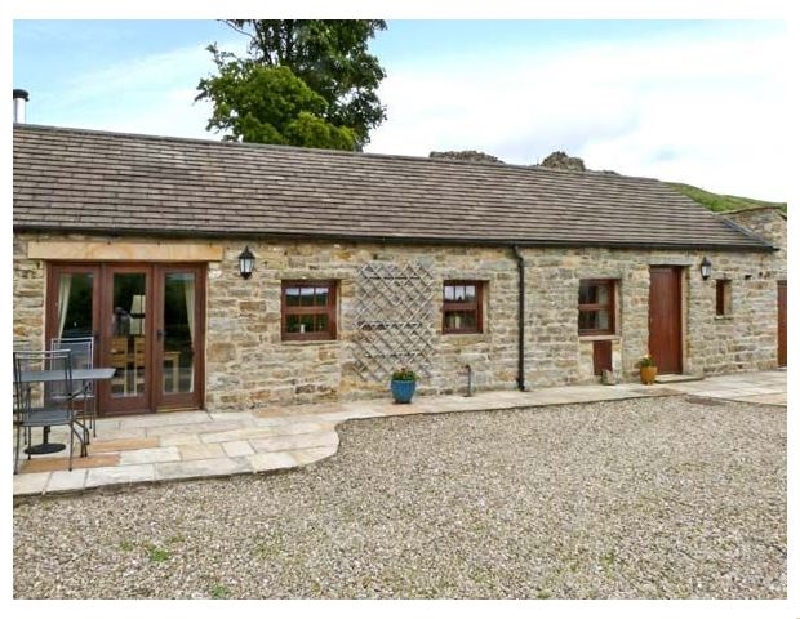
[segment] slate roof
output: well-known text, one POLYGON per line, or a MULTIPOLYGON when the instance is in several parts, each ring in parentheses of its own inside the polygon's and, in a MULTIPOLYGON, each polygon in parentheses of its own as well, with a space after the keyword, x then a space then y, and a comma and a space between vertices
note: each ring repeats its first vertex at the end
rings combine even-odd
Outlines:
POLYGON ((358 153, 125 134, 29 125, 14 126, 13 229, 169 237, 224 238, 315 237, 346 240, 461 243, 474 245, 581 246, 770 250, 771 245, 706 210, 660 181, 596 172, 569 172, 545 168, 358 153))

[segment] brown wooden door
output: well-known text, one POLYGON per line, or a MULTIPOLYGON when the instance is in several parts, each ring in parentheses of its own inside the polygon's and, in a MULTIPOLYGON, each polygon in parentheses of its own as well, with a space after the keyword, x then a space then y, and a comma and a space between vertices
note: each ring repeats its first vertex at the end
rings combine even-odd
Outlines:
POLYGON ((204 317, 204 268, 194 265, 161 265, 156 268, 155 279, 156 291, 154 357, 153 362, 156 406, 158 410, 197 408, 202 406, 204 391, 204 353, 203 349, 204 317))
POLYGON ((46 322, 44 349, 50 347, 51 338, 95 335, 95 366, 115 368, 113 379, 98 382, 98 414, 140 413, 166 409, 202 408, 204 396, 205 266, 193 264, 143 264, 107 263, 102 264, 53 264, 48 267, 46 322))
POLYGON ((778 281, 778 367, 785 367, 787 364, 787 358, 786 303, 786 280, 778 281))
POLYGON ((655 266, 650 268, 649 317, 649 352, 654 359, 660 374, 669 374, 682 373, 682 348, 681 267, 655 266))
POLYGON ((611 371, 613 369, 612 346, 612 340, 597 340, 593 342, 593 351, 594 373, 596 375, 602 375, 603 370, 607 370, 611 371))
POLYGON ((113 367, 116 375, 109 381, 100 381, 98 387, 100 411, 104 413, 145 412, 152 409, 152 378, 151 374, 152 338, 152 265, 142 265, 112 264, 103 267, 99 348, 100 362, 103 367, 113 367))

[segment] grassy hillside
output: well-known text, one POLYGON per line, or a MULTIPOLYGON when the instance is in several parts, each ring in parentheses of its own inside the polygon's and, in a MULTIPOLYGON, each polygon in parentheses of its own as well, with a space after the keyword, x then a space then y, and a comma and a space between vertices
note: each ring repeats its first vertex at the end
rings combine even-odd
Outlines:
POLYGON ((715 211, 725 211, 757 207, 777 207, 785 214, 787 211, 787 202, 772 202, 741 197, 718 194, 703 190, 687 184, 679 183, 666 183, 684 195, 694 200, 710 210, 715 211))

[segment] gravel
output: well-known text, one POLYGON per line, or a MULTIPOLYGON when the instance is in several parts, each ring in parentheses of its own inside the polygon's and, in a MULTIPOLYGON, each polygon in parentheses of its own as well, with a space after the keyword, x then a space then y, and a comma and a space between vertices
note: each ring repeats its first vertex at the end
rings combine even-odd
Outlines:
POLYGON ((299 470, 275 474, 141 486, 19 502, 14 509, 14 598, 55 598, 534 598, 600 599, 615 598, 786 599, 786 408, 732 403, 694 403, 675 397, 555 407, 528 411, 463 413, 349 421, 338 428, 341 446, 334 457, 299 470))

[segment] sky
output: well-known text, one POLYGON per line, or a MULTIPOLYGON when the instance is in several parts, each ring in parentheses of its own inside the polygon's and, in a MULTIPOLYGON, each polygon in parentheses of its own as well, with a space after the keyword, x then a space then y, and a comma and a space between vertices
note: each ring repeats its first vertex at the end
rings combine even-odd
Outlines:
MULTIPOLYGON (((784 64, 788 34, 784 21, 483 20, 389 20, 387 30, 379 33, 369 46, 387 72, 378 93, 387 110, 387 120, 371 134, 368 152, 427 156, 431 150, 480 150, 515 164, 536 164, 556 149, 583 158, 587 167, 693 184, 712 191, 769 200, 788 200, 786 73, 784 64)), ((214 20, 13 20, 13 86, 30 91, 26 120, 31 123, 219 140, 220 135, 204 131, 212 107, 206 102, 194 102, 199 78, 212 74, 213 66, 205 46, 215 40, 225 50, 244 53, 246 39, 214 20)))

